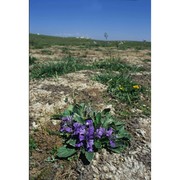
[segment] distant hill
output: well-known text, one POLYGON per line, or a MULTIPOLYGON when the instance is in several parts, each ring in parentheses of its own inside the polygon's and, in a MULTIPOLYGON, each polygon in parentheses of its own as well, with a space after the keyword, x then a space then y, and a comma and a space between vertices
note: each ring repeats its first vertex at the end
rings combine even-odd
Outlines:
POLYGON ((134 48, 138 50, 144 49, 151 48, 151 44, 150 42, 142 41, 112 41, 106 40, 108 41, 96 40, 83 38, 71 37, 59 37, 46 35, 34 34, 30 33, 29 36, 29 42, 30 48, 40 49, 56 45, 63 46, 72 46, 70 45, 77 46, 75 45, 80 46, 97 47, 101 46, 104 47, 108 47, 106 46, 112 47, 114 46, 120 48, 118 49, 123 49, 134 48))

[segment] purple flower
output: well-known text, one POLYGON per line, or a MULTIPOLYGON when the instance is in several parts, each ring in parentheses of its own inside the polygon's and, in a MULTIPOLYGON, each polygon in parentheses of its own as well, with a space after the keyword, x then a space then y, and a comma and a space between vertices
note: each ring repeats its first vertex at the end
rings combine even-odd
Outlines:
POLYGON ((86 134, 86 138, 89 139, 93 139, 94 137, 94 126, 91 126, 87 129, 86 134))
POLYGON ((94 137, 94 130, 93 121, 91 120, 86 120, 86 126, 88 126, 86 129, 86 138, 89 139, 95 138, 94 137))
POLYGON ((72 122, 73 118, 72 116, 65 116, 67 117, 62 117, 62 121, 67 122, 72 122))
POLYGON ((93 152, 94 137, 94 131, 93 120, 90 119, 85 121, 87 122, 85 123, 86 127, 85 139, 86 141, 86 147, 88 152, 93 152))
POLYGON ((76 121, 73 125, 74 129, 74 135, 78 135, 79 134, 79 130, 81 126, 81 124, 77 122, 76 121))
POLYGON ((82 125, 78 122, 75 122, 73 125, 73 126, 75 129, 80 127, 82 125))
POLYGON ((78 143, 74 146, 79 147, 83 146, 83 142, 80 142, 78 143))
MULTIPOLYGON (((77 139, 76 145, 74 146, 79 147, 85 147, 88 152, 93 152, 94 138, 95 133, 95 129, 93 125, 93 120, 91 119, 86 120, 85 124, 82 124, 78 122, 74 122, 73 120, 73 116, 65 116, 67 117, 63 117, 62 120, 61 127, 62 127, 60 131, 72 134, 72 138, 73 137, 77 139)), ((100 136, 102 136, 102 134, 105 134, 105 130, 104 128, 100 128, 97 134, 100 136)))
POLYGON ((79 134, 85 134, 86 130, 84 129, 86 128, 85 125, 81 125, 83 126, 80 126, 79 130, 79 134))
POLYGON ((84 134, 79 134, 79 140, 80 142, 84 140, 85 140, 85 138, 84 134))
POLYGON ((96 137, 101 138, 105 133, 105 128, 100 127, 99 129, 96 129, 96 137))
POLYGON ((87 143, 87 151, 89 152, 93 152, 93 148, 94 140, 92 139, 90 140, 88 140, 87 143))
POLYGON ((68 127, 65 127, 64 130, 69 133, 72 132, 72 128, 68 127))
POLYGON ((62 132, 68 132, 69 133, 73 131, 72 128, 71 128, 67 126, 63 126, 60 130, 62 132))
POLYGON ((83 134, 85 134, 85 125, 80 124, 80 123, 77 122, 73 124, 74 130, 74 135, 83 134))
POLYGON ((112 140, 110 140, 110 146, 114 148, 116 146, 114 141, 112 140))
POLYGON ((106 130, 106 136, 109 137, 112 135, 113 131, 112 127, 111 129, 110 127, 109 130, 106 130))
POLYGON ((93 125, 93 121, 91 120, 86 120, 86 126, 92 126, 93 125))
POLYGON ((72 116, 65 116, 67 117, 62 117, 61 127, 63 127, 59 130, 62 132, 72 132, 72 127, 71 129, 73 118, 72 116))

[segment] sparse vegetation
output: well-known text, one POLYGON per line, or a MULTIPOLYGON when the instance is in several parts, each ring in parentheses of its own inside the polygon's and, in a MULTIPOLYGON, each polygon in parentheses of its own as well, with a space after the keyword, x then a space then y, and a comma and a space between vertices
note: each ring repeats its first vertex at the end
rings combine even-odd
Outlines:
MULTIPOLYGON (((150 80, 151 46, 151 42, 121 41, 104 41, 88 39, 67 38, 30 34, 30 54, 29 58, 30 72, 30 121, 36 122, 32 128, 30 124, 30 137, 29 141, 30 159, 30 179, 77 179, 82 177, 81 170, 78 169, 82 159, 93 161, 92 164, 98 163, 103 164, 116 159, 119 168, 121 164, 130 162, 126 158, 126 151, 123 155, 125 160, 120 163, 121 155, 117 157, 111 152, 114 150, 112 142, 106 137, 105 132, 111 128, 116 132, 123 130, 123 134, 119 133, 119 137, 128 131, 132 138, 129 142, 129 135, 127 139, 130 144, 130 148, 126 148, 127 152, 136 153, 133 157, 134 158, 136 154, 137 162, 145 162, 144 168, 150 168, 150 150, 149 146, 150 140, 150 124, 149 120, 151 116, 151 85, 150 80), (95 137, 92 147, 94 155, 90 151, 87 141, 80 139, 84 142, 79 142, 79 134, 76 135, 66 132, 70 129, 62 129, 63 125, 67 128, 71 128, 75 132, 74 123, 80 123, 84 128, 89 121, 98 132, 93 135, 100 135, 103 130, 103 136, 105 141, 101 143, 99 138, 95 137), (113 116, 113 122, 109 123, 107 127, 101 127, 102 123, 97 126, 97 121, 100 122, 98 118, 103 116, 107 122, 112 118, 102 115, 103 109, 113 116), (82 108, 81 103, 87 103, 93 110, 91 116, 84 117, 84 112, 87 116, 86 110, 82 108), (66 126, 65 122, 69 116, 73 116, 76 114, 71 125, 66 126), (109 150, 103 154, 102 145, 109 150), (77 105, 79 109, 71 106, 68 108, 69 104, 77 105), (82 145, 81 147, 73 147, 75 146, 82 145), (118 129, 118 124, 122 127, 118 129), (96 155, 100 157, 98 161, 96 155), (104 157, 108 155, 108 160, 104 157), (70 151, 66 150, 70 147, 70 151)), ((93 173, 92 169, 88 169, 88 172, 93 173)), ((119 150, 125 149, 125 146, 121 149, 119 145, 119 150)), ((86 127, 86 131, 90 127, 86 127)))
POLYGON ((63 59, 59 62, 55 63, 50 63, 34 66, 32 70, 31 68, 30 75, 30 77, 33 78, 42 78, 51 77, 59 75, 61 75, 72 72, 77 72, 75 71, 81 70, 92 69, 91 66, 86 65, 82 64, 80 59, 73 58, 69 57, 63 59))
POLYGON ((140 100, 140 93, 144 92, 143 91, 143 87, 141 85, 137 85, 137 83, 132 81, 132 80, 129 75, 125 74, 112 74, 107 73, 109 74, 103 74, 96 76, 96 78, 95 79, 100 82, 107 85, 108 87, 107 91, 108 91, 109 94, 115 98, 117 98, 121 100, 123 102, 127 102, 125 103, 131 104, 140 100))
POLYGON ((40 53, 47 55, 52 55, 53 54, 50 50, 44 49, 40 51, 42 52, 40 53))
POLYGON ((31 152, 37 148, 37 145, 33 137, 31 136, 30 135, 29 142, 29 149, 30 153, 33 153, 31 152))
POLYGON ((37 59, 37 58, 30 56, 29 57, 29 65, 35 64, 37 59))
POLYGON ((151 59, 145 59, 142 61, 147 62, 151 62, 151 59))
POLYGON ((144 71, 144 68, 131 65, 129 65, 125 63, 118 59, 108 59, 101 62, 93 63, 92 65, 88 65, 86 62, 79 58, 67 57, 65 58, 64 58, 59 61, 51 63, 51 62, 45 64, 39 65, 39 64, 33 67, 30 72, 30 77, 33 78, 39 78, 52 77, 57 75, 61 75, 69 73, 74 72, 81 70, 105 70, 111 72, 111 71, 126 72, 137 72, 144 71))
POLYGON ((107 59, 105 60, 94 64, 94 67, 100 69, 104 69, 104 70, 112 72, 112 71, 125 72, 135 72, 144 71, 144 68, 143 67, 139 67, 132 65, 128 65, 130 64, 125 63, 119 59, 111 58, 113 59, 107 59))
MULTIPOLYGON (((117 47, 117 42, 121 42, 119 41, 109 41, 108 43, 105 41, 99 40, 95 40, 97 44, 94 44, 94 40, 92 39, 79 39, 71 37, 69 38, 58 37, 52 36, 38 35, 34 34, 30 34, 30 39, 29 44, 30 42, 30 48, 37 49, 41 49, 49 47, 56 45, 62 46, 66 46, 67 47, 72 45, 75 46, 82 46, 87 48, 94 47, 117 47)), ((119 46, 118 49, 125 50, 130 48, 137 49, 142 49, 140 50, 147 49, 151 49, 151 43, 149 42, 133 41, 123 41, 124 43, 119 46)))

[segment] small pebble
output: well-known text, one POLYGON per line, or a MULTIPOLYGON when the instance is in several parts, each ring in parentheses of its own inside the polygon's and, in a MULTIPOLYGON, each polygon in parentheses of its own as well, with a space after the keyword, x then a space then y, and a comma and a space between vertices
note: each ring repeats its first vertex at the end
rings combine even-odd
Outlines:
POLYGON ((110 170, 106 167, 108 166, 103 166, 103 168, 102 168, 104 172, 108 172, 110 170))
POLYGON ((95 166, 97 165, 97 161, 95 160, 91 163, 95 166))
POLYGON ((98 162, 99 160, 99 153, 96 153, 95 156, 95 158, 98 162))
POLYGON ((100 174, 99 173, 98 169, 94 166, 92 164, 92 169, 96 174, 100 174))

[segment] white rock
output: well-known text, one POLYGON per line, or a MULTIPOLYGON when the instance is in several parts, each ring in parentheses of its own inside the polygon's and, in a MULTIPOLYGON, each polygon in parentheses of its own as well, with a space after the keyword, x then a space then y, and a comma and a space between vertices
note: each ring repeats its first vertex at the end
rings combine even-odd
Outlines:
POLYGON ((32 125, 34 129, 37 129, 39 125, 36 124, 36 122, 33 122, 32 125))
POLYGON ((96 174, 100 174, 99 173, 98 169, 94 166, 92 164, 92 169, 96 174))
POLYGON ((100 157, 99 154, 100 153, 96 153, 95 155, 95 159, 98 161, 100 157))
POLYGON ((55 125, 57 125, 59 121, 55 120, 52 120, 52 124, 55 125))
POLYGON ((110 170, 106 167, 108 166, 103 166, 103 168, 102 168, 104 172, 108 172, 110 170))

